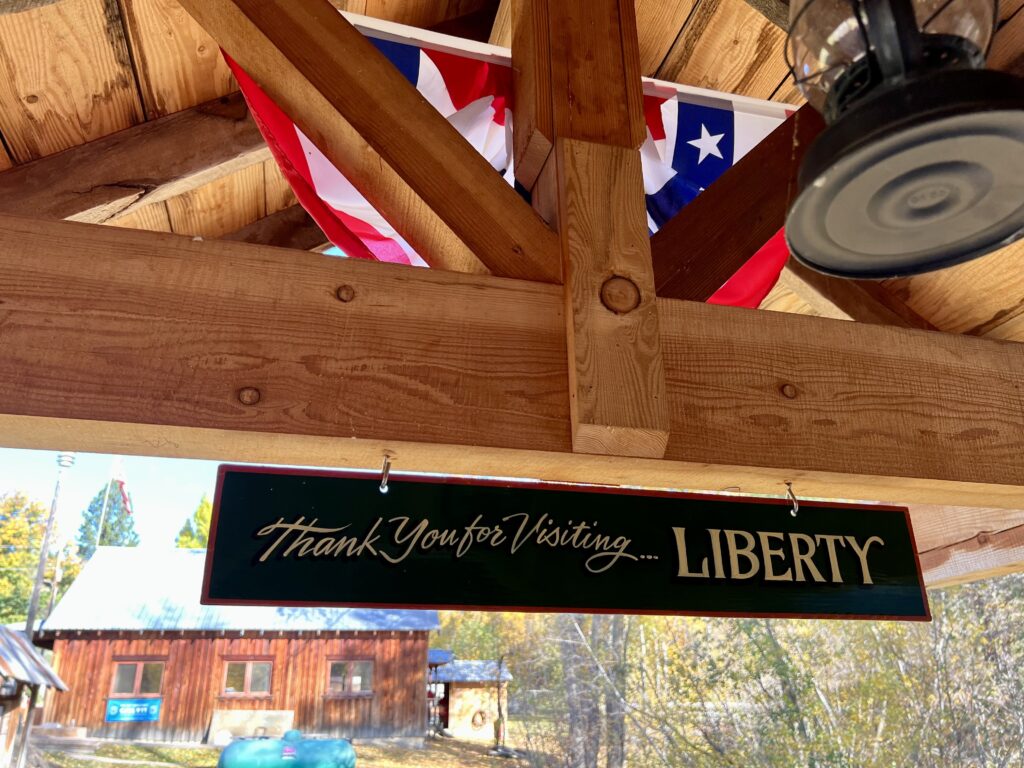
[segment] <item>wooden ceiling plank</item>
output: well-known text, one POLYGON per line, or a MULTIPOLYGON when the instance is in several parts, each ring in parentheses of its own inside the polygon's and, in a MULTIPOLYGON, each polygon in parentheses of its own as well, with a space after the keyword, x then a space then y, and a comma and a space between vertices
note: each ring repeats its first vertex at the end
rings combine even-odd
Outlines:
POLYGON ((780 278, 780 282, 811 305, 820 316, 863 322, 916 328, 924 330, 937 330, 933 325, 875 281, 859 281, 840 279, 821 274, 803 265, 791 258, 780 278))
POLYGON ((362 0, 362 11, 349 2, 350 7, 340 9, 421 28, 430 28, 448 20, 491 8, 493 0, 362 0))
POLYGON ((270 153, 239 94, 234 95, 110 135, 52 156, 0 173, 0 213, 101 223, 140 207, 168 199, 249 166, 269 160, 270 153))
POLYGON ((0 11, 0 91, 0 129, 16 163, 22 163, 72 147, 128 127, 142 121, 142 111, 120 19, 109 19, 106 0, 64 0, 14 12, 0 11))
POLYGON ((917 548, 922 553, 968 542, 980 533, 991 534, 1007 530, 1024 524, 1024 509, 1002 509, 987 507, 954 507, 935 505, 909 505, 917 548))
POLYGON ((276 161, 272 159, 263 162, 264 182, 266 193, 265 207, 267 215, 295 206, 298 202, 293 190, 276 161))
POLYGON ((142 93, 147 119, 164 116, 234 92, 238 87, 215 42, 191 17, 176 0, 119 0, 122 14, 129 33, 129 39, 142 93))
POLYGON ((171 222, 166 201, 162 201, 134 209, 131 213, 118 217, 107 222, 110 226, 161 232, 172 232, 171 222))
POLYGON ((820 115, 807 105, 788 119, 662 227, 650 240, 658 296, 704 302, 716 291, 783 226, 789 203, 796 195, 799 164, 808 145, 824 126, 820 115))
POLYGON ((783 54, 785 33, 741 0, 697 0, 694 9, 657 73, 658 78, 689 85, 760 98, 769 98, 787 72, 783 54))
POLYGON ((518 195, 365 37, 328 4, 311 0, 184 0, 183 4, 335 164, 429 263, 445 268, 479 269, 478 261, 497 274, 553 282, 560 280, 556 237, 518 195))
POLYGON ((281 209, 247 225, 234 232, 225 235, 221 239, 300 250, 311 250, 321 247, 328 242, 326 236, 307 212, 299 204, 287 208, 281 209))
POLYGON ((255 164, 166 201, 172 229, 174 233, 213 238, 222 237, 266 216, 266 198, 263 164, 255 164))
POLYGON ((513 6, 516 0, 500 0, 490 35, 488 40, 489 44, 496 45, 508 48, 512 47, 512 24, 513 6))
POLYGON ((551 39, 548 18, 548 0, 519 0, 512 4, 511 23, 513 87, 515 96, 513 100, 513 166, 516 179, 527 190, 533 190, 541 171, 548 159, 552 150, 555 133, 554 118, 554 101, 551 88, 551 39))
POLYGON ((939 549, 922 553, 920 557, 922 569, 926 584, 932 588, 947 587, 983 579, 993 578, 1011 573, 1024 571, 1024 524, 1010 529, 994 533, 981 532, 970 540, 939 549))
POLYGON ((734 487, 745 493, 783 493, 788 479, 800 496, 1024 508, 1024 470, 1018 458, 1024 432, 1019 381, 1024 372, 1022 347, 980 339, 660 299, 658 311, 672 429, 665 461, 571 454, 563 291, 559 286, 317 256, 258 246, 72 223, 0 217, 0 273, 4 274, 4 323, 0 341, 0 428, 10 446, 100 450, 328 465, 378 466, 382 448, 395 448, 402 469, 715 490, 734 487), (261 390, 258 406, 241 405, 236 392, 247 385, 261 390), (336 290, 350 285, 355 300, 340 303, 336 290))
POLYGON ((658 72, 684 27, 694 7, 694 0, 636 0, 635 5, 636 22, 640 52, 641 70, 645 76, 657 76, 658 72))
POLYGON ((1016 75, 1024 77, 1024 9, 1020 9, 1002 25, 995 36, 988 60, 988 64, 990 68, 1006 71, 1016 75))

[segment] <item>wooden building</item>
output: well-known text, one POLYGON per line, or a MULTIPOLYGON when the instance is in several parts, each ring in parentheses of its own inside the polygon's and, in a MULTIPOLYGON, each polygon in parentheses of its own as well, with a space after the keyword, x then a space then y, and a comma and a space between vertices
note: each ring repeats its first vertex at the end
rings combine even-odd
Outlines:
POLYGON ((232 736, 275 735, 292 726, 306 733, 355 738, 421 739, 425 733, 428 632, 438 627, 436 611, 201 606, 199 600, 204 551, 100 547, 38 633, 38 641, 53 648, 55 669, 68 682, 69 692, 46 700, 45 721, 87 728, 88 736, 182 742, 223 742, 232 736))
POLYGON ((437 727, 458 738, 480 741, 493 741, 495 737, 495 723, 501 715, 507 718, 508 706, 508 684, 513 679, 507 665, 491 660, 467 660, 441 657, 444 652, 431 649, 431 660, 440 662, 430 664, 428 680, 429 686, 428 694, 437 727))
POLYGON ((49 689, 54 696, 67 690, 67 686, 54 671, 22 631, 9 627, 0 626, 0 765, 16 765, 27 740, 25 730, 27 726, 26 713, 32 710, 40 691, 49 689), (26 689, 30 691, 27 709, 24 693, 26 689))

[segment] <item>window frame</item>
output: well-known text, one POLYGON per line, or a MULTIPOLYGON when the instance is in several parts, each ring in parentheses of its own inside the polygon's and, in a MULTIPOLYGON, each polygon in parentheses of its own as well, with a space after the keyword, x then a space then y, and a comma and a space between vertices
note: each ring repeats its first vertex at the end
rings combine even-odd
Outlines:
POLYGON ((109 698, 122 699, 147 698, 160 698, 163 694, 163 685, 167 667, 167 656, 115 656, 112 658, 113 672, 109 688, 109 698), (145 664, 161 664, 160 684, 156 693, 146 693, 140 692, 143 671, 145 664), (132 665, 136 666, 132 693, 121 693, 116 691, 117 671, 120 665, 132 665))
MULTIPOLYGON (((324 697, 334 699, 351 699, 372 698, 377 690, 375 682, 376 672, 376 660, 372 657, 331 656, 327 658, 326 673, 326 690, 324 697), (331 668, 334 663, 369 663, 371 667, 371 675, 374 681, 370 690, 355 692, 336 692, 331 690, 331 668)), ((350 666, 347 676, 347 681, 351 682, 352 671, 350 666)))
POLYGON ((224 666, 220 697, 234 699, 240 698, 261 699, 268 699, 273 696, 274 678, 274 656, 223 656, 224 666), (254 692, 250 691, 253 664, 266 663, 270 667, 268 687, 267 691, 258 691, 254 692), (245 664, 244 691, 227 691, 227 682, 228 670, 232 664, 245 664))

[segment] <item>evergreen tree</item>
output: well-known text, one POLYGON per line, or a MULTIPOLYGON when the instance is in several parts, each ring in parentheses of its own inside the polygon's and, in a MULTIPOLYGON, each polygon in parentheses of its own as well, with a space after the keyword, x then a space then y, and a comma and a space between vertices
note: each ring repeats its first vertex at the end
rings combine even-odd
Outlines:
POLYGON ((88 560, 95 551, 97 544, 96 539, 101 517, 103 517, 103 528, 99 546, 138 546, 140 539, 135 529, 133 517, 126 509, 120 493, 116 485, 111 485, 108 496, 108 486, 104 484, 83 513, 83 521, 79 529, 77 540, 79 557, 84 561, 88 560), (103 515, 104 498, 106 501, 106 514, 103 515))
MULTIPOLYGON (((15 623, 25 619, 39 557, 48 511, 46 506, 38 502, 29 502, 24 494, 17 492, 0 496, 0 623, 15 623)), ((40 615, 44 616, 49 602, 52 579, 60 559, 60 574, 57 597, 61 596, 80 571, 79 563, 67 547, 62 553, 51 552, 44 575, 45 580, 40 597, 40 615)), ((56 541, 58 537, 55 529, 52 541, 56 541)))
POLYGON ((179 533, 176 542, 178 548, 207 548, 212 511, 212 506, 207 496, 203 494, 198 506, 192 516, 185 523, 179 533))

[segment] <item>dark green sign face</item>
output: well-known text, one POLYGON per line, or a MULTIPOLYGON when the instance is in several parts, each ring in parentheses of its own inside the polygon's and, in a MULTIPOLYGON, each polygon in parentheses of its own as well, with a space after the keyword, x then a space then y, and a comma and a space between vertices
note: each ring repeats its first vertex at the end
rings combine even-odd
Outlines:
POLYGON ((898 619, 928 620, 929 613, 907 511, 888 507, 801 503, 798 516, 791 516, 789 503, 771 500, 628 491, 598 487, 451 481, 393 476, 386 495, 379 492, 379 476, 222 466, 219 475, 204 584, 203 603, 472 609, 898 619))

